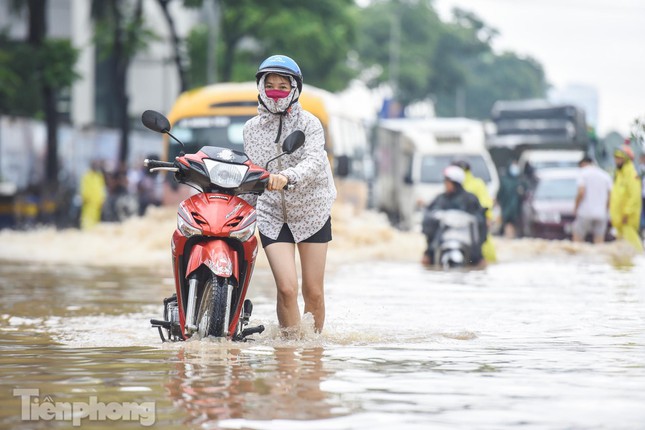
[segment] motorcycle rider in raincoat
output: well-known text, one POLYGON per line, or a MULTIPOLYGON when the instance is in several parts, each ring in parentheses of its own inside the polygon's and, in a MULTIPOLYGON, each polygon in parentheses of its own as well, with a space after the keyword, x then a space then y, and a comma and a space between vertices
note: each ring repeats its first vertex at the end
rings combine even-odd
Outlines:
POLYGON ((489 229, 486 239, 482 245, 482 255, 487 262, 494 262, 497 260, 495 248, 490 233, 490 227, 493 217, 493 200, 484 181, 480 178, 473 175, 470 165, 467 161, 461 160, 457 160, 453 164, 463 169, 465 173, 463 185, 464 190, 473 194, 477 197, 481 205, 485 210, 486 219, 489 229))
MULTIPOLYGON (((443 172, 446 191, 435 198, 426 209, 427 214, 437 210, 449 210, 451 209, 460 210, 475 216, 477 220, 479 242, 475 244, 469 265, 476 267, 485 267, 485 262, 482 255, 481 245, 488 232, 487 224, 485 219, 484 210, 476 196, 464 189, 463 185, 465 174, 462 168, 454 165, 449 165, 443 172)), ((426 235, 427 247, 422 257, 421 263, 425 266, 434 264, 433 257, 433 246, 439 225, 435 220, 429 219, 424 219, 422 228, 425 235, 426 235)))
POLYGON ((614 176, 614 182, 610 197, 609 209, 611 224, 616 230, 619 238, 624 238, 638 250, 643 252, 643 247, 638 232, 642 207, 641 192, 641 182, 633 163, 633 151, 625 145, 614 152, 614 158, 616 165, 616 170, 614 176))

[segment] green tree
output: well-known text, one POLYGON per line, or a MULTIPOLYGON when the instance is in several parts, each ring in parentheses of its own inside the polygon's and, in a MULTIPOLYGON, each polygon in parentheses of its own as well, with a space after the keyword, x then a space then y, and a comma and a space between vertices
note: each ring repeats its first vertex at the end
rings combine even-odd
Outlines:
POLYGON ((17 93, 17 89, 20 84, 20 77, 16 72, 12 66, 14 57, 8 48, 8 41, 4 35, 0 35, 0 81, 3 83, 0 87, 0 112, 7 112, 10 103, 7 102, 14 99, 17 93))
POLYGON ((634 118, 630 126, 630 138, 636 148, 640 148, 640 154, 645 153, 645 115, 638 117, 634 118))
POLYGON ((491 44, 498 33, 474 14, 465 10, 455 9, 451 21, 445 22, 440 20, 430 0, 375 0, 360 13, 358 51, 360 62, 364 70, 363 77, 370 87, 376 87, 388 82, 394 90, 394 96, 404 107, 414 102, 429 99, 434 100, 438 115, 444 116, 465 115, 478 118, 488 117, 492 102, 498 99, 510 99, 543 96, 546 86, 543 70, 539 63, 531 59, 523 59, 512 53, 497 55, 492 51, 491 44))
MULTIPOLYGON (((174 18, 169 9, 169 5, 174 0, 156 0, 161 9, 167 24, 170 35, 170 40, 174 54, 173 57, 177 71, 180 87, 180 92, 187 90, 190 86, 189 80, 190 76, 187 68, 185 50, 185 41, 180 38, 178 34, 174 18)), ((187 8, 199 8, 203 6, 203 0, 183 0, 183 6, 187 8)))
POLYGON ((210 83, 208 77, 208 68, 207 51, 209 49, 209 31, 207 25, 200 24, 192 28, 186 39, 186 45, 187 55, 189 59, 187 70, 187 79, 189 88, 201 87, 210 83))
MULTIPOLYGON (((466 82, 462 89, 462 96, 465 100, 465 116, 473 118, 484 119, 489 118, 492 105, 498 100, 517 100, 531 98, 545 98, 547 87, 544 71, 540 63, 531 58, 522 58, 511 52, 506 52, 498 55, 491 52, 478 56, 468 64, 466 82)), ((437 114, 441 116, 452 116, 457 114, 456 101, 457 97, 452 93, 445 92, 440 94, 437 99, 437 114)))
POLYGON ((113 91, 112 113, 115 117, 120 131, 120 138, 119 161, 123 163, 127 161, 129 146, 130 121, 128 116, 129 98, 127 90, 127 73, 132 60, 137 53, 145 49, 150 41, 156 38, 154 33, 144 26, 142 0, 136 0, 133 4, 125 0, 92 0, 92 16, 95 22, 95 43, 101 59, 109 65, 110 70, 108 74, 109 86, 113 91))
POLYGON ((34 55, 34 48, 25 41, 10 40, 6 35, 0 35, 0 83, 0 114, 16 116, 44 118, 41 101, 42 97, 38 77, 35 71, 37 67, 36 55, 34 55))
MULTIPOLYGON (((353 42, 356 36, 355 23, 358 10, 352 0, 327 0, 323 2, 304 2, 297 0, 219 0, 220 26, 219 42, 216 51, 218 68, 217 73, 218 81, 245 81, 252 79, 259 63, 270 54, 281 53, 293 57, 302 69, 306 82, 332 91, 344 88, 355 73, 348 60, 353 42)), ((207 28, 197 26, 191 33, 188 39, 191 83, 196 86, 206 84, 206 70, 207 28)))
POLYGON ((437 75, 433 64, 440 42, 443 29, 443 24, 433 8, 430 0, 413 1, 409 0, 380 0, 373 2, 360 13, 357 50, 361 67, 368 71, 362 75, 369 86, 376 87, 387 82, 393 87, 394 97, 405 106, 415 101, 425 99, 432 94, 431 85, 443 77, 437 75))
POLYGON ((47 22, 46 18, 47 0, 28 0, 27 2, 13 1, 10 6, 15 14, 26 9, 28 20, 28 32, 26 41, 11 41, 6 36, 0 37, 0 74, 3 84, 0 89, 0 112, 12 115, 30 116, 44 118, 46 124, 47 144, 47 153, 45 169, 46 184, 55 192, 58 184, 58 130, 59 120, 56 105, 60 91, 67 88, 79 77, 73 70, 78 54, 69 41, 47 38, 47 22))
POLYGON ((475 15, 470 12, 455 8, 453 12, 454 17, 452 21, 442 25, 440 37, 434 59, 432 60, 433 68, 435 72, 430 82, 429 88, 435 100, 441 95, 459 93, 464 86, 468 85, 468 81, 471 77, 470 72, 470 67, 473 61, 480 56, 490 54, 491 50, 490 43, 497 33, 494 29, 489 27, 475 15))

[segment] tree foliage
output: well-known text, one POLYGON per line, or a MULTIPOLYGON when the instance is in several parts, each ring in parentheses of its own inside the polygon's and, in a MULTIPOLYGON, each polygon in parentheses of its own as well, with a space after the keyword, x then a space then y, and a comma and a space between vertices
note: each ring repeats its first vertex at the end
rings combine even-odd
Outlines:
POLYGON ((15 0, 10 2, 10 10, 14 15, 26 10, 27 22, 27 36, 25 41, 13 41, 4 36, 0 37, 0 76, 8 81, 0 86, 0 113, 43 118, 46 125, 46 143, 47 153, 45 165, 45 180, 42 185, 54 193, 58 187, 58 132, 59 112, 57 108, 57 99, 61 90, 69 87, 78 76, 73 69, 78 53, 68 40, 47 39, 46 35, 47 31, 47 0, 29 0, 23 3, 15 0))
POLYGON ((150 40, 156 38, 155 34, 144 25, 142 0, 137 0, 132 3, 121 0, 92 0, 91 12, 95 25, 95 43, 101 59, 110 67, 109 80, 107 87, 111 89, 110 97, 104 102, 108 106, 111 114, 120 130, 120 139, 119 160, 122 164, 127 161, 129 150, 129 142, 130 120, 128 115, 129 101, 127 86, 128 70, 135 55, 146 48, 150 40))
MULTIPOLYGON (((343 89, 355 72, 349 65, 348 58, 355 36, 355 23, 358 9, 351 0, 327 0, 323 2, 304 2, 297 0, 219 0, 220 16, 219 42, 216 49, 218 81, 243 81, 252 80, 260 62, 269 55, 280 53, 293 57, 302 69, 305 82, 331 90, 343 89)), ((188 40, 191 86, 206 85, 206 70, 207 28, 198 25, 191 33, 188 40)))
POLYGON ((78 50, 72 46, 70 40, 64 39, 47 39, 44 43, 43 49, 36 55, 39 63, 45 65, 42 70, 42 80, 49 86, 58 90, 70 87, 74 81, 81 77, 73 68, 78 58, 78 50))
POLYGON ((0 37, 0 83, 0 114, 9 115, 35 117, 43 118, 42 100, 35 58, 32 47, 21 41, 11 41, 4 37, 0 37))
MULTIPOLYGON (((476 57, 469 64, 466 81, 461 89, 464 100, 465 116, 473 118, 484 119, 488 118, 493 104, 498 100, 514 100, 545 97, 547 87, 543 68, 537 61, 531 58, 522 58, 512 52, 507 52, 497 55, 490 53, 476 57)), ((448 116, 453 116, 457 114, 455 93, 443 92, 437 96, 437 115, 448 116)))
POLYGON ((78 56, 78 52, 71 44, 69 40, 59 39, 46 39, 39 48, 22 41, 9 40, 6 36, 0 36, 0 94, 0 113, 10 115, 44 118, 42 87, 47 86, 56 92, 70 87, 74 81, 80 77, 73 69, 78 56))
POLYGON ((357 48, 361 67, 370 71, 365 77, 369 86, 376 87, 387 82, 393 83, 396 93, 395 98, 405 105, 424 99, 431 93, 431 81, 441 78, 436 76, 433 61, 440 43, 443 25, 433 8, 430 1, 388 1, 383 0, 374 2, 362 11, 359 22, 359 36, 357 48))
POLYGON ((472 13, 456 9, 454 13, 454 21, 447 23, 443 23, 441 27, 441 33, 435 57, 432 62, 435 73, 431 79, 429 89, 435 96, 444 92, 450 92, 466 84, 470 77, 470 66, 475 59, 482 55, 487 55, 491 53, 490 42, 496 33, 494 29, 490 28, 472 13))
MULTIPOLYGON (((456 95, 463 94, 466 100, 465 113, 473 117, 486 117, 494 100, 543 96, 547 86, 542 67, 537 61, 510 53, 496 54, 490 46, 497 33, 473 13, 455 9, 451 21, 442 21, 433 6, 432 0, 372 0, 367 7, 358 7, 353 0, 328 0, 320 2, 304 2, 300 0, 156 0, 167 14, 172 1, 182 2, 184 7, 199 8, 210 2, 217 5, 219 12, 219 33, 217 47, 208 48, 208 23, 195 26, 186 40, 178 40, 171 14, 165 17, 173 35, 176 66, 181 69, 184 51, 188 54, 188 70, 177 72, 185 78, 184 87, 207 85, 207 49, 215 49, 218 81, 244 81, 252 79, 259 63, 270 54, 282 53, 293 57, 302 68, 306 82, 332 91, 344 89, 353 77, 358 76, 373 87, 394 82, 397 100, 405 105, 432 98, 440 115, 457 114, 456 95)), ((54 88, 62 88, 75 78, 72 68, 76 55, 71 46, 46 44, 42 54, 26 54, 29 47, 0 38, 0 78, 9 85, 0 86, 0 110, 32 114, 38 111, 37 79, 47 79, 54 88), (36 64, 47 60, 48 68, 40 69, 36 64), (35 70, 42 70, 42 76, 34 76, 35 70)), ((101 60, 111 57, 114 83, 109 86, 118 104, 113 112, 127 112, 127 94, 121 94, 125 89, 126 71, 132 59, 157 37, 145 24, 141 11, 141 1, 92 0, 92 10, 96 28, 95 40, 101 60)), ((16 8, 25 3, 14 1, 16 8)))
POLYGON ((465 95, 465 115, 482 119, 488 116, 492 103, 498 99, 512 99, 544 96, 546 88, 544 73, 540 64, 531 59, 523 59, 512 53, 494 54, 491 44, 497 34, 496 30, 490 27, 473 13, 458 9, 453 10, 453 18, 448 22, 443 22, 437 14, 430 0, 374 0, 360 13, 357 49, 364 80, 373 88, 388 83, 394 88, 394 98, 405 106, 417 101, 434 99, 438 115, 453 116, 457 113, 457 94, 465 95))
POLYGON ((138 53, 146 49, 150 42, 157 39, 156 35, 145 23, 142 13, 142 1, 138 0, 132 4, 121 0, 92 0, 91 13, 95 26, 94 41, 101 57, 105 59, 119 50, 124 59, 131 60, 138 53))

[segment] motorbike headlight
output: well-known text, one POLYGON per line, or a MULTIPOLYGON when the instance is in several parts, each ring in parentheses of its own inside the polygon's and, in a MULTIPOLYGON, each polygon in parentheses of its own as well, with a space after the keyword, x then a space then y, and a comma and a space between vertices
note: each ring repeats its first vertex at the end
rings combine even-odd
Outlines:
POLYGON ((447 265, 451 266, 460 265, 464 264, 464 255, 457 250, 451 250, 443 255, 441 259, 443 265, 447 265))
POLYGON ((182 205, 179 206, 177 218, 177 227, 180 232, 186 237, 190 237, 202 234, 202 230, 196 227, 188 220, 193 219, 182 205))
POLYGON ((248 166, 244 165, 232 164, 222 162, 210 159, 205 159, 204 163, 209 173, 211 182, 223 188, 234 188, 239 186, 242 182, 248 170, 248 166))
POLYGON ((256 220, 246 227, 242 229, 231 232, 229 236, 237 239, 243 242, 251 238, 255 234, 256 220))

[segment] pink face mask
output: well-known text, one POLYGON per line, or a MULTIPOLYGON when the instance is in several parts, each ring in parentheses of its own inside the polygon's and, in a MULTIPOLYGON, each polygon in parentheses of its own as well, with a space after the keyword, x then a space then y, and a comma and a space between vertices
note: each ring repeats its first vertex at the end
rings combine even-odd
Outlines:
POLYGON ((275 101, 287 97, 290 93, 290 91, 279 90, 275 89, 266 89, 265 92, 267 96, 275 101))

